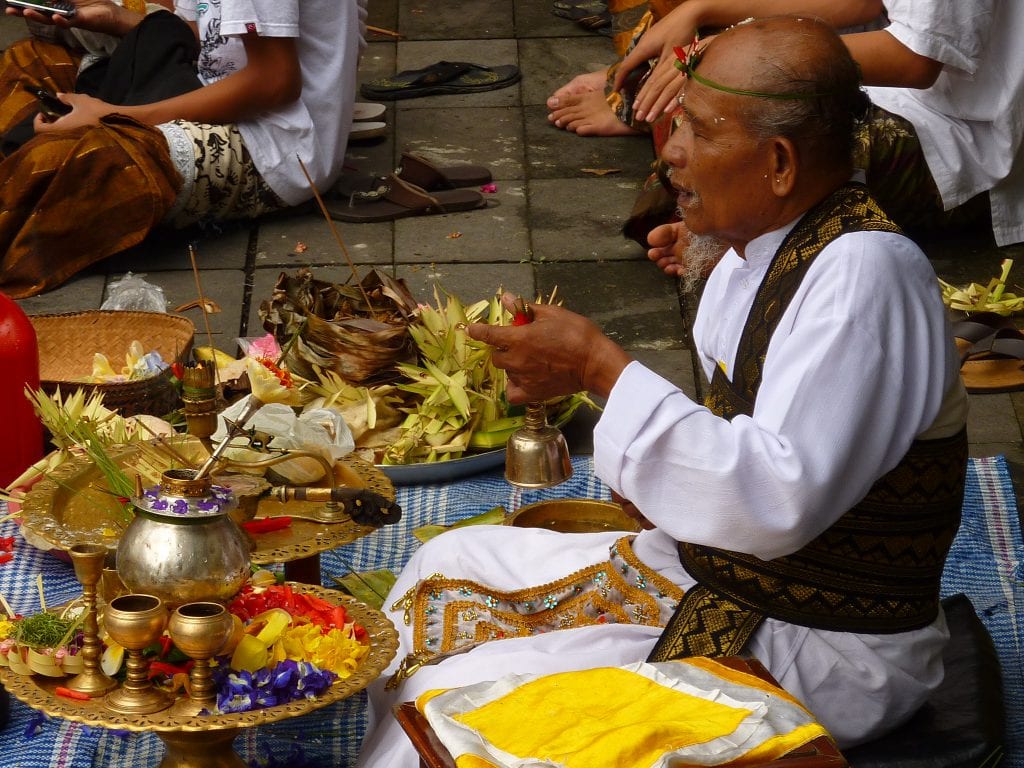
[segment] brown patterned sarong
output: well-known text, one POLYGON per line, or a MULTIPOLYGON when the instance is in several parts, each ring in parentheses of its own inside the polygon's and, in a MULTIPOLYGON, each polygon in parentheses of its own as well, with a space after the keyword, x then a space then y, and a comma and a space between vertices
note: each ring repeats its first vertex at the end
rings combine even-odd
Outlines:
POLYGON ((31 296, 61 284, 76 273, 106 257, 139 243, 153 227, 160 223, 173 204, 182 181, 170 160, 167 143, 160 131, 118 114, 103 118, 101 125, 38 135, 0 164, 0 290, 15 298, 31 296))

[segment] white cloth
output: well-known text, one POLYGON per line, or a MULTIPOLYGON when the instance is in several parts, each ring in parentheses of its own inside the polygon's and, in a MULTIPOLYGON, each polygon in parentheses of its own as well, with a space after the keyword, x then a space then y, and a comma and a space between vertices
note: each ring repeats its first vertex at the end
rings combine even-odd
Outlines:
MULTIPOLYGON (((633 551, 647 565, 685 590, 694 584, 677 559, 676 538, 772 557, 797 550, 861 498, 872 482, 897 463, 917 435, 954 435, 965 423, 966 401, 935 275, 923 253, 903 236, 876 232, 844 235, 824 249, 810 268, 770 343, 754 415, 725 422, 640 365, 633 362, 616 383, 594 435, 595 471, 606 483, 632 501, 658 528, 637 535, 633 551)), ((789 692, 805 703, 843 747, 874 737, 910 716, 942 679, 941 652, 948 635, 942 613, 928 628, 898 634, 872 635, 815 630, 767 618, 748 647, 789 692)), ((412 747, 388 712, 390 704, 413 699, 425 690, 493 679, 505 672, 556 672, 646 659, 661 629, 616 623, 491 642, 422 669, 387 695, 380 680, 371 687, 371 713, 382 720, 368 733, 360 766, 414 765, 412 747)), ((502 590, 540 585, 607 558, 607 549, 620 534, 559 534, 540 530, 479 527, 446 533, 424 546, 401 573, 385 608, 421 579, 436 573, 476 580, 502 590)), ((757 288, 788 227, 753 240, 746 248, 747 261, 729 251, 709 278, 694 328, 695 340, 707 373, 720 359, 730 371, 738 339, 757 288)), ((411 648, 412 633, 400 611, 388 613, 402 635, 399 655, 383 681, 411 648)))
POLYGON ((886 30, 912 51, 943 63, 943 69, 934 85, 927 89, 872 87, 867 89, 873 103, 910 121, 916 129, 928 165, 948 210, 978 194, 988 190, 996 244, 1003 245, 1024 241, 1024 46, 1019 42, 1024 30, 1024 3, 1014 0, 958 0, 952 3, 933 0, 885 0, 890 23, 886 30))
POLYGON ((198 23, 201 45, 198 74, 203 84, 210 84, 245 66, 246 58, 241 36, 251 29, 261 36, 297 38, 296 47, 302 74, 302 91, 298 100, 278 110, 238 123, 238 128, 261 176, 283 201, 293 206, 313 196, 298 159, 304 164, 319 191, 330 187, 342 171, 355 98, 360 36, 359 8, 356 0, 226 0, 214 0, 199 3, 195 0, 179 0, 175 8, 180 17, 198 23))

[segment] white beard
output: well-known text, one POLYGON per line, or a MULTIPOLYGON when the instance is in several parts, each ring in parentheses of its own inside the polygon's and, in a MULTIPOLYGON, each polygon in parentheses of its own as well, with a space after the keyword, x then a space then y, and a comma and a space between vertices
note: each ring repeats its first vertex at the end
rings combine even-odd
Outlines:
POLYGON ((728 247, 725 242, 711 235, 695 235, 691 233, 689 242, 682 256, 682 264, 685 271, 681 276, 684 292, 693 293, 698 283, 709 274, 711 270, 717 263, 728 247))

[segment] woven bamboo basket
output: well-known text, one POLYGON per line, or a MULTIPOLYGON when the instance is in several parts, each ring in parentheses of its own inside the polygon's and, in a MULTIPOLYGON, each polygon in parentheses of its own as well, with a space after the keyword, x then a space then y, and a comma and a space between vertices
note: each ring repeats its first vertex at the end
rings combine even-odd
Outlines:
POLYGON ((171 382, 170 363, 185 362, 191 353, 195 330, 191 319, 178 315, 150 312, 93 310, 83 312, 30 316, 36 332, 39 350, 41 388, 51 395, 59 388, 65 396, 78 388, 102 393, 105 406, 126 416, 144 413, 164 416, 178 406, 177 392, 171 382), (103 353, 116 370, 122 365, 131 343, 138 340, 146 352, 157 351, 169 367, 160 375, 134 381, 101 383, 83 383, 82 379, 91 376, 94 354, 103 353))

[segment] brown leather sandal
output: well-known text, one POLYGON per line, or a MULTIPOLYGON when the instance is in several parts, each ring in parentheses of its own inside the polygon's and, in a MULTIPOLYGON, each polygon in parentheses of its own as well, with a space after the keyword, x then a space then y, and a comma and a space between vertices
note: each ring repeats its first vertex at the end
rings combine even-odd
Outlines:
POLYGON ((465 211, 485 207, 486 201, 482 194, 474 190, 464 189, 435 191, 430 193, 391 174, 385 177, 359 177, 347 180, 343 178, 334 188, 325 205, 332 218, 341 221, 357 223, 384 222, 412 216, 441 214, 465 211))
POLYGON ((463 164, 438 167, 423 157, 406 151, 402 153, 399 167, 395 172, 400 179, 429 191, 484 185, 492 182, 492 174, 488 168, 477 165, 463 164))

